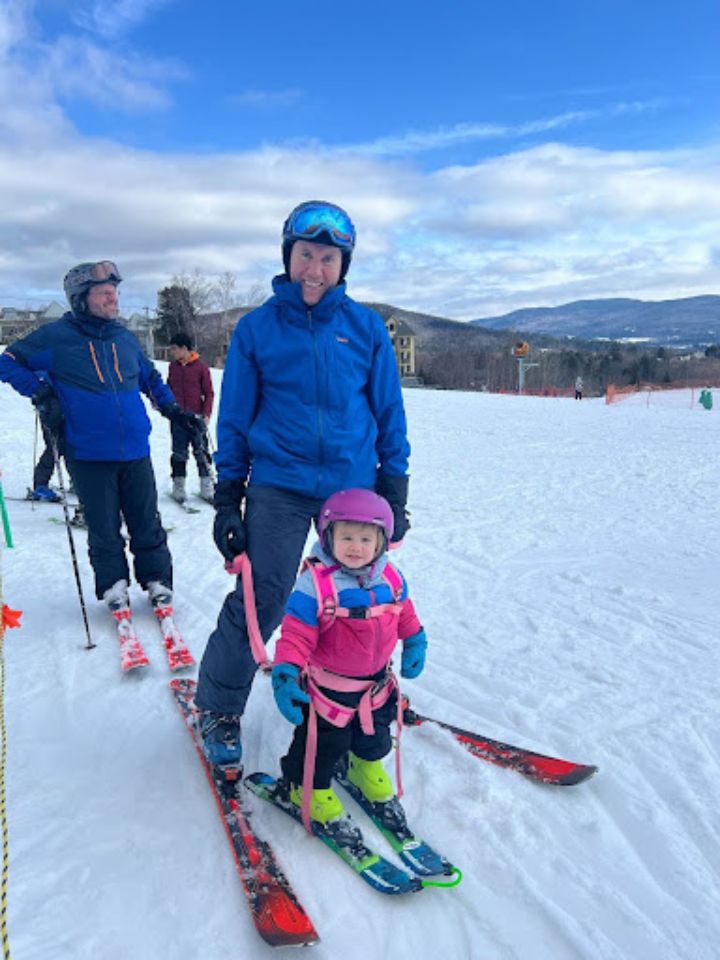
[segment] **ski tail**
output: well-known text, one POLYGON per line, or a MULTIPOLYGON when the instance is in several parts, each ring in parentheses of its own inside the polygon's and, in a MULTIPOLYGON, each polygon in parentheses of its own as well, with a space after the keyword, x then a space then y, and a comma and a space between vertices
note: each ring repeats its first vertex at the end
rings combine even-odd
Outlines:
POLYGON ((240 800, 239 782, 226 779, 224 772, 210 766, 206 761, 197 729, 195 705, 196 682, 188 679, 175 679, 169 684, 206 775, 230 845, 234 860, 257 932, 266 943, 273 947, 310 945, 319 941, 319 936, 277 861, 270 845, 256 834, 252 826, 249 812, 240 800))
POLYGON ((469 731, 440 720, 420 714, 410 708, 409 703, 406 698, 403 719, 405 726, 419 726, 425 723, 430 723, 450 732, 456 740, 472 754, 491 763, 514 770, 533 780, 547 784, 567 786, 579 784, 593 776, 598 770, 597 766, 567 760, 542 754, 469 731))

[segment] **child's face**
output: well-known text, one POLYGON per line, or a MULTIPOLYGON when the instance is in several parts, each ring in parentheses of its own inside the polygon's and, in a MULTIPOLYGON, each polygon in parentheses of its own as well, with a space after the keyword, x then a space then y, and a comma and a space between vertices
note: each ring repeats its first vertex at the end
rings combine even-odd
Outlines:
POLYGON ((371 524, 336 521, 333 527, 333 550, 336 560, 348 569, 357 569, 369 565, 375 558, 378 552, 381 533, 378 527, 371 524))

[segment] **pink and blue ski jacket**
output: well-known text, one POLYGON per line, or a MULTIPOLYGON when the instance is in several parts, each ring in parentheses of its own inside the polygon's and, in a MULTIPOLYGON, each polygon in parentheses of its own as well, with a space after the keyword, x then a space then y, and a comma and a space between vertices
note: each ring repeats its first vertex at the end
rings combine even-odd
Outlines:
POLYGON ((336 618, 329 627, 321 631, 318 616, 318 599, 312 574, 309 570, 303 570, 289 599, 281 629, 281 636, 276 645, 275 663, 291 663, 303 669, 310 663, 341 675, 354 678, 373 677, 387 667, 398 641, 413 635, 422 629, 409 596, 405 579, 401 573, 402 591, 397 600, 382 574, 388 559, 385 553, 371 566, 351 571, 336 564, 317 543, 310 554, 327 566, 337 568, 332 574, 337 589, 339 606, 349 608, 398 603, 402 606, 399 614, 388 611, 380 616, 364 619, 336 618))

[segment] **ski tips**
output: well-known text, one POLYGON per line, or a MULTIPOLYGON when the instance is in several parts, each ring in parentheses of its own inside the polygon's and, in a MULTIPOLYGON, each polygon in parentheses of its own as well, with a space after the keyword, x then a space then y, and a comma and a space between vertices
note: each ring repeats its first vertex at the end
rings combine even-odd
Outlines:
POLYGON ((421 878, 422 887, 431 887, 450 888, 458 886, 461 882, 463 878, 463 872, 458 868, 451 865, 451 873, 447 880, 439 879, 421 878))

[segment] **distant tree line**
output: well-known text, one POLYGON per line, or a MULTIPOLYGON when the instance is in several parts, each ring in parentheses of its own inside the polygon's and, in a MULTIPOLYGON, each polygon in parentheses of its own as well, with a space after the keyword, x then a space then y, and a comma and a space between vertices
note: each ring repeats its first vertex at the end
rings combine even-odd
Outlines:
MULTIPOLYGON (((686 382, 706 381, 710 385, 720 385, 720 345, 709 346, 703 351, 688 351, 611 342, 586 349, 574 347, 552 347, 532 348, 526 360, 539 365, 525 370, 525 384, 527 392, 546 393, 571 391, 578 376, 582 377, 585 395, 603 395, 608 384, 620 386, 652 383, 682 386, 686 382)), ((482 390, 493 392, 515 391, 518 386, 518 362, 506 344, 493 347, 461 348, 444 345, 434 349, 432 342, 417 352, 418 373, 427 384, 445 389, 482 390)))

